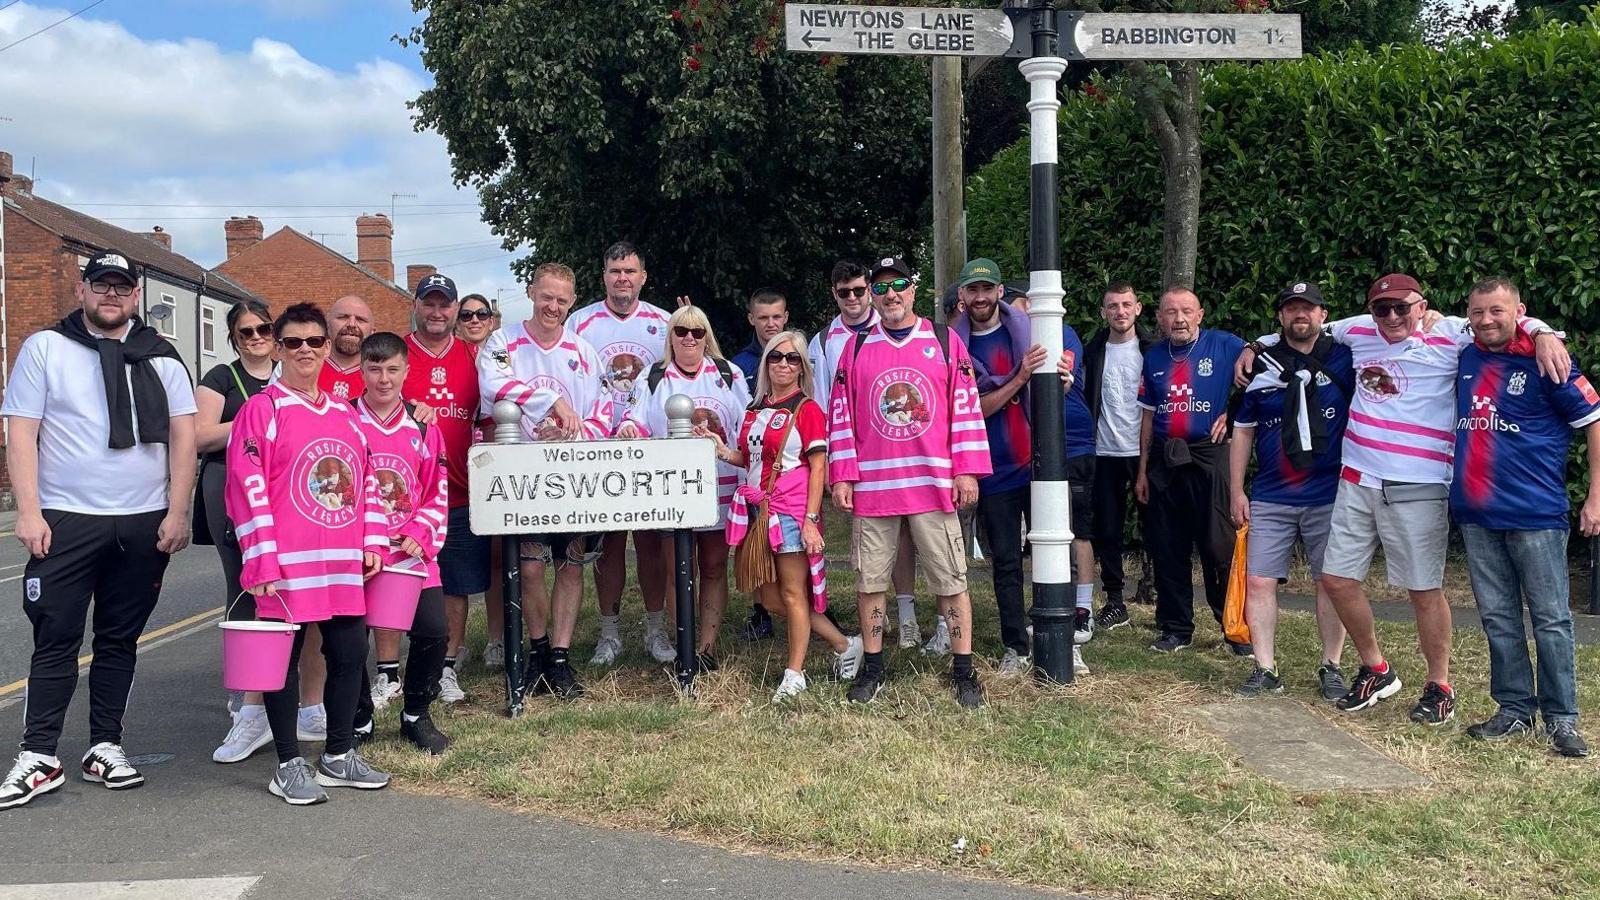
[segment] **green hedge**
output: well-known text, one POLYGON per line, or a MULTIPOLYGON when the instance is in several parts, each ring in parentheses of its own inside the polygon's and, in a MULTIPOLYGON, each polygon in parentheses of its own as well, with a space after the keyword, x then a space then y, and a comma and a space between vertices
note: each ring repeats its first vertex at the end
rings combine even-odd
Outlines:
MULTIPOLYGON (((1370 280, 1390 270, 1419 277, 1436 309, 1459 315, 1472 282, 1492 274, 1516 279, 1531 312, 1570 330, 1575 353, 1592 376, 1600 370, 1600 20, 1580 26, 1551 25, 1504 42, 1458 44, 1441 51, 1421 45, 1362 50, 1277 64, 1215 66, 1208 75, 1203 122, 1204 175, 1196 287, 1207 308, 1207 324, 1252 335, 1272 327, 1272 296, 1294 280, 1320 283, 1335 317, 1360 312, 1370 280)), ((1128 279, 1148 298, 1159 292, 1163 180, 1157 148, 1133 102, 1113 86, 1094 95, 1074 92, 1060 112, 1061 245, 1069 322, 1097 326, 1099 296, 1108 280, 1128 279)), ((971 177, 968 188, 969 244, 973 255, 994 255, 1006 271, 1025 271, 1028 219, 1028 148, 1025 138, 971 177)))

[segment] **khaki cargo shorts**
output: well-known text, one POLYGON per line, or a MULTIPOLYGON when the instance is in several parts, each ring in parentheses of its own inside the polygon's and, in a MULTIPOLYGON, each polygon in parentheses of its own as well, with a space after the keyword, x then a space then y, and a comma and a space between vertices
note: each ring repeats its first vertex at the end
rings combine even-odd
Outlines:
POLYGON ((907 524, 925 578, 936 597, 952 596, 967 591, 966 566, 961 527, 957 513, 938 510, 910 515, 874 517, 856 516, 852 522, 852 543, 853 561, 858 574, 858 592, 870 594, 885 592, 890 589, 902 524, 907 524))

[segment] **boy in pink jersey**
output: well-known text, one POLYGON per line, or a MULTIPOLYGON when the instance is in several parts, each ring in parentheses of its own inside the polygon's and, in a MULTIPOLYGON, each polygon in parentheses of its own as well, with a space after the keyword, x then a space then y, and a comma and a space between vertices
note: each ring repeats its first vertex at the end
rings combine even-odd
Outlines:
MULTIPOLYGON (((448 629, 438 556, 446 539, 449 491, 449 471, 441 428, 416 424, 401 394, 408 375, 408 342, 387 331, 370 336, 362 344, 363 395, 355 402, 359 426, 367 441, 390 545, 384 555, 385 569, 418 572, 424 583, 412 627, 403 689, 404 706, 400 734, 420 749, 438 756, 450 742, 438 731, 427 712, 445 664, 448 629)), ((400 632, 386 629, 375 630, 376 664, 379 680, 401 685, 399 658, 400 632)), ((371 713, 380 700, 386 704, 389 697, 373 692, 364 680, 360 719, 370 723, 371 713)))
POLYGON ((380 569, 389 538, 369 452, 351 406, 316 385, 329 342, 326 318, 313 304, 295 304, 274 323, 274 334, 284 358, 282 377, 246 402, 235 419, 229 441, 225 503, 240 543, 243 565, 240 582, 255 599, 257 616, 319 625, 327 668, 325 702, 328 712, 327 743, 314 771, 298 753, 298 657, 305 638, 305 628, 296 631, 285 686, 263 698, 279 761, 268 790, 294 806, 325 802, 324 785, 375 789, 387 786, 388 776, 371 768, 355 751, 354 725, 366 653, 364 581, 380 569))
POLYGON ((831 398, 830 471, 835 505, 855 514, 852 539, 858 578, 858 610, 864 633, 865 666, 847 695, 851 702, 869 703, 881 689, 886 677, 883 658, 884 594, 889 586, 902 520, 910 522, 910 531, 948 627, 952 652, 952 682, 958 702, 967 709, 983 705, 983 692, 972 666, 971 606, 966 584, 966 561, 957 509, 975 504, 978 478, 993 471, 972 363, 960 338, 914 314, 915 285, 909 267, 899 258, 883 258, 873 267, 871 291, 880 320, 847 348, 839 361, 831 398))

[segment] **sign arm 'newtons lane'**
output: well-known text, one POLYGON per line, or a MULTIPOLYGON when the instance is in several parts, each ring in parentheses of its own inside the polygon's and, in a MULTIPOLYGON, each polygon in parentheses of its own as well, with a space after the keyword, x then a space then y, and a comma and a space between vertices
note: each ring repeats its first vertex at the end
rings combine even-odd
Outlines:
POLYGON ((1010 48, 1014 35, 1010 18, 1002 10, 988 9, 852 6, 790 3, 785 6, 787 49, 824 53, 904 55, 1001 56, 1010 48))

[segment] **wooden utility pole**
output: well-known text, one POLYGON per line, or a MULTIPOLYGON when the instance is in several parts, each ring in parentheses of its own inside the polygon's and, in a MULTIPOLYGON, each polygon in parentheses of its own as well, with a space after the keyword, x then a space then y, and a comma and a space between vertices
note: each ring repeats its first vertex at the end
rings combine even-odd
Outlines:
POLYGON ((964 107, 963 96, 962 61, 959 56, 936 56, 931 59, 932 105, 932 176, 935 288, 935 322, 945 322, 943 293, 956 279, 967 255, 964 202, 962 124, 964 107))

